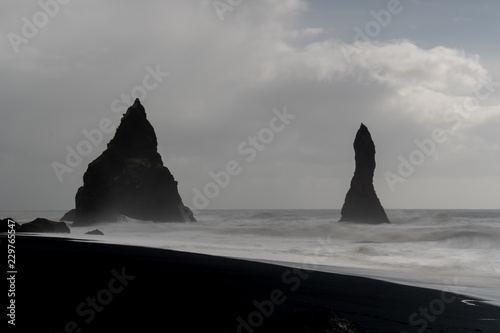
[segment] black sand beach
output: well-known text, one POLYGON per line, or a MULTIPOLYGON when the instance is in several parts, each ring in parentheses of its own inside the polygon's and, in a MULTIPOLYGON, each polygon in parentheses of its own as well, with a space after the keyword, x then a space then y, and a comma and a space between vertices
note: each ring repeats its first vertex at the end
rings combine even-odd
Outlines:
MULTIPOLYGON (((16 324, 14 332, 184 332, 349 332, 349 321, 356 324, 360 332, 374 333, 379 332, 444 332, 448 333, 475 332, 499 332, 500 309, 483 303, 468 305, 459 300, 470 298, 434 290, 406 286, 359 277, 315 272, 241 260, 148 248, 104 244, 18 234, 16 240, 16 324), (345 330, 335 330, 344 325, 345 330)), ((5 248, 6 234, 0 237, 5 248)))

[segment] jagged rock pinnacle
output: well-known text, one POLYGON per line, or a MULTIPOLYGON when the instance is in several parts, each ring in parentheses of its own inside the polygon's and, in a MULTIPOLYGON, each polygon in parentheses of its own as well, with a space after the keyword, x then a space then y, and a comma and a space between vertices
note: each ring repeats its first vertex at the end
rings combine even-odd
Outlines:
POLYGON ((355 171, 352 179, 350 188, 346 196, 344 204, 342 208, 340 221, 352 222, 375 223, 390 223, 390 222, 376 194, 373 184, 373 176, 376 165, 375 158, 375 146, 367 127, 362 123, 354 139, 355 161, 355 171))
POLYGON ((75 225, 86 225, 103 221, 117 221, 123 216, 144 220, 163 221, 195 221, 189 209, 183 205, 182 201, 177 189, 177 182, 168 169, 164 166, 160 155, 157 150, 157 138, 153 127, 147 119, 145 110, 138 98, 134 103, 124 114, 113 138, 108 144, 106 149, 100 156, 90 163, 84 175, 84 184, 79 189, 76 195, 75 225))

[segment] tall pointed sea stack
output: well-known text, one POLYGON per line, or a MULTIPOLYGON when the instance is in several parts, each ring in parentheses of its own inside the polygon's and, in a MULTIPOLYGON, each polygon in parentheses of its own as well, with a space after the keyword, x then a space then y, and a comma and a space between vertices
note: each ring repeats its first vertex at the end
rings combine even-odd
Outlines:
POLYGON ((130 107, 123 116, 113 139, 108 143, 107 148, 99 157, 89 164, 88 168, 83 177, 84 185, 80 187, 76 195, 75 226, 87 225, 103 221, 118 221, 122 215, 142 220, 165 221, 194 221, 191 211, 183 204, 177 188, 177 182, 165 166, 157 150, 157 139, 154 129, 146 117, 145 109, 137 98, 134 105, 130 107))
POLYGON ((373 184, 373 176, 376 165, 375 158, 375 147, 370 134, 366 126, 362 124, 356 135, 354 143, 355 157, 355 171, 352 179, 350 188, 346 195, 345 202, 341 211, 341 222, 356 222, 377 224, 378 223, 390 223, 390 222, 376 194, 373 184))

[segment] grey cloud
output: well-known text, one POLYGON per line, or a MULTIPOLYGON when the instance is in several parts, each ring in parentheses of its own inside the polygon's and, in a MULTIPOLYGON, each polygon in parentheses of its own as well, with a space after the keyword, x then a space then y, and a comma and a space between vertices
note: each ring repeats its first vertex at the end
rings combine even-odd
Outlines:
MULTIPOLYGON (((103 141, 60 184, 50 165, 54 161, 64 162, 67 145, 74 147, 85 138, 81 131, 95 129, 104 117, 119 125, 121 114, 112 112, 111 102, 142 83, 147 66, 159 66, 171 74, 142 101, 157 133, 160 151, 166 164, 179 181, 181 194, 188 205, 193 197, 193 188, 201 188, 210 180, 209 171, 219 171, 232 158, 242 162, 244 170, 207 208, 339 208, 353 172, 352 141, 360 121, 368 125, 377 146, 377 180, 379 195, 387 207, 421 207, 434 200, 435 204, 452 205, 453 199, 437 195, 414 183, 429 184, 436 177, 446 182, 446 170, 452 169, 457 183, 483 173, 492 180, 492 186, 499 183, 499 175, 484 165, 498 162, 498 147, 496 95, 483 106, 490 108, 469 127, 463 128, 440 148, 439 152, 394 193, 389 191, 383 177, 384 171, 397 169, 399 154, 408 155, 415 147, 413 140, 427 138, 434 127, 442 125, 440 110, 464 96, 487 71, 475 57, 447 48, 423 48, 408 40, 369 43, 349 64, 344 57, 339 46, 339 36, 323 33, 313 37, 305 33, 302 40, 295 32, 308 27, 302 24, 321 6, 314 2, 288 0, 281 6, 265 1, 246 1, 221 23, 209 1, 196 2, 174 1, 69 3, 16 57, 5 40, 0 45, 5 56, 0 57, 0 110, 2 117, 0 124, 0 209, 70 209, 87 164, 100 154, 113 134, 105 134, 103 141), (268 125, 273 108, 285 108, 298 117, 252 162, 247 164, 237 149, 238 144, 268 125), (479 156, 458 153, 454 150, 459 144, 470 145, 477 151, 492 151, 484 159, 471 163, 479 156), (385 70, 383 78, 373 65, 385 70), (467 168, 457 168, 456 163, 463 163, 467 168)), ((31 13, 34 7, 26 7, 2 3, 0 10, 8 18, 0 27, 2 36, 19 26, 20 13, 31 13)), ((479 197, 470 207, 482 205, 479 197)), ((332 4, 327 10, 341 10, 332 4)))

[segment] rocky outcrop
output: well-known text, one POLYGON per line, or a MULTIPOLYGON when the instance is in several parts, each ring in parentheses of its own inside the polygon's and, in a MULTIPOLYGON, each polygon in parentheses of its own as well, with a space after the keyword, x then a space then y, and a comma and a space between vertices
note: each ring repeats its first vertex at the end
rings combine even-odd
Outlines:
POLYGON ((344 204, 341 211, 341 222, 354 222, 371 223, 375 224, 380 223, 390 223, 390 222, 376 194, 373 184, 373 176, 376 165, 375 158, 375 146, 371 137, 370 133, 365 125, 361 124, 354 141, 355 159, 355 170, 354 175, 351 181, 350 189, 347 193, 344 204))
POLYGON ((18 231, 21 232, 26 232, 47 233, 70 233, 70 230, 67 225, 63 222, 57 222, 53 221, 43 218, 38 218, 33 221, 25 223, 21 225, 18 231))
POLYGON ((85 234, 90 235, 103 235, 105 234, 101 231, 97 229, 94 229, 94 230, 86 232, 85 234))
POLYGON ((16 222, 11 218, 6 218, 2 220, 0 220, 0 232, 9 232, 10 230, 19 231, 20 227, 20 224, 16 222))
POLYGON ((75 217, 75 209, 71 209, 71 210, 64 214, 60 221, 74 221, 75 217))
POLYGON ((84 184, 79 189, 76 195, 76 206, 74 226, 81 226, 103 221, 111 222, 120 220, 122 216, 139 219, 165 222, 172 221, 195 221, 191 211, 183 204, 177 188, 177 182, 165 166, 157 150, 157 139, 154 129, 147 119, 145 109, 137 98, 135 102, 123 116, 113 139, 108 143, 107 148, 100 156, 90 163, 83 179, 84 184))
POLYGON ((70 230, 67 225, 63 222, 57 222, 53 221, 43 218, 36 218, 35 220, 21 224, 18 223, 11 218, 7 218, 0 221, 0 232, 8 232, 9 230, 13 230, 16 232, 23 232, 46 233, 70 233, 70 230), (11 228, 8 226, 10 225, 14 226, 11 228), (9 224, 9 220, 11 221, 9 224))

